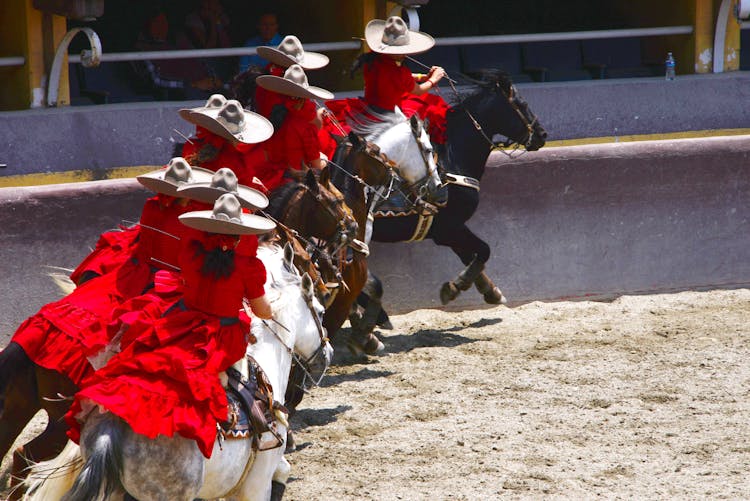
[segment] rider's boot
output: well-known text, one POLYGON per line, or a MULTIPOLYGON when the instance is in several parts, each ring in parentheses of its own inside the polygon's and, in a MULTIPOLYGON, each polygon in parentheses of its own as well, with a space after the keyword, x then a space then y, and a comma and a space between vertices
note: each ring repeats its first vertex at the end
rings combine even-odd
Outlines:
POLYGON ((484 297, 485 302, 489 304, 506 304, 507 300, 500 289, 494 285, 494 284, 483 271, 476 279, 474 283, 477 289, 484 297))

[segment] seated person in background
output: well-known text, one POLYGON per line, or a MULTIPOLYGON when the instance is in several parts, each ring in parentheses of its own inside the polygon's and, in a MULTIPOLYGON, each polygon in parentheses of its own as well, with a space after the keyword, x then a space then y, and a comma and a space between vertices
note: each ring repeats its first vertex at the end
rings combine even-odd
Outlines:
MULTIPOLYGON (((232 47, 232 43, 229 34, 230 21, 221 4, 220 0, 200 0, 197 10, 190 13, 185 17, 185 27, 187 36, 194 49, 211 49, 232 47)), ((236 62, 233 58, 222 57, 206 59, 206 64, 216 77, 226 82, 233 73, 236 62)))
MULTIPOLYGON (((282 40, 281 36, 278 32, 278 20, 276 14, 272 13, 264 13, 259 18, 257 26, 258 35, 247 40, 244 45, 246 47, 269 46, 276 46, 280 44, 282 40)), ((269 64, 269 61, 257 55, 241 56, 239 66, 239 72, 246 71, 251 65, 263 68, 269 64)))
MULTIPOLYGON (((168 99, 202 99, 212 91, 221 87, 221 82, 214 78, 205 66, 199 61, 191 59, 157 59, 132 62, 134 69, 142 78, 152 86, 157 98, 168 99)), ((135 49, 142 51, 160 51, 182 49, 188 48, 189 44, 183 32, 171 32, 167 15, 161 10, 156 10, 146 22, 135 44, 135 49)))

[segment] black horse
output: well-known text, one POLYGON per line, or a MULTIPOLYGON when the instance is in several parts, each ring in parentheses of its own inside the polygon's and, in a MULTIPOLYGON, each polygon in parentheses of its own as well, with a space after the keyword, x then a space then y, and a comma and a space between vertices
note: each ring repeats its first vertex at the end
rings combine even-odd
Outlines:
MULTIPOLYGON (((483 271, 490 254, 490 246, 470 230, 465 224, 476 211, 479 201, 479 187, 489 155, 498 145, 491 142, 494 135, 502 135, 508 139, 502 144, 507 147, 514 145, 523 146, 528 151, 538 150, 545 144, 547 133, 521 97, 507 75, 499 71, 487 71, 482 74, 473 92, 454 103, 447 115, 447 140, 445 145, 438 145, 439 162, 444 170, 448 193, 447 205, 439 209, 424 237, 431 239, 437 244, 450 247, 466 267, 455 280, 444 283, 440 291, 441 301, 445 304, 456 298, 461 290, 467 290, 474 284, 487 302, 494 305, 505 301, 503 295, 483 271)), ((400 242, 412 239, 420 220, 419 215, 375 219, 372 240, 383 242, 400 242)), ((363 321, 370 329, 386 320, 380 305, 382 286, 376 277, 371 277, 359 302, 364 308, 363 321)))

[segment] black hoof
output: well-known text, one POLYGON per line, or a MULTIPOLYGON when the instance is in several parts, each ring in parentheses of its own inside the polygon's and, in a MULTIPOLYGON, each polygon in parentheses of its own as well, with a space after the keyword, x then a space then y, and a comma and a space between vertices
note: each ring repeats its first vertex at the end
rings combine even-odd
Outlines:
POLYGON ((457 288, 453 282, 447 282, 442 285, 440 293, 441 304, 445 305, 456 298, 460 294, 460 290, 457 288))
POLYGON ((291 429, 287 430, 286 444, 285 453, 291 453, 296 451, 296 444, 293 433, 291 429))
POLYGON ((286 485, 276 481, 272 481, 272 489, 270 499, 272 501, 281 501, 283 497, 285 491, 286 485))
POLYGON ((377 355, 384 351, 384 345, 373 333, 369 333, 363 336, 352 336, 346 345, 355 357, 359 357, 363 354, 372 355, 377 355))

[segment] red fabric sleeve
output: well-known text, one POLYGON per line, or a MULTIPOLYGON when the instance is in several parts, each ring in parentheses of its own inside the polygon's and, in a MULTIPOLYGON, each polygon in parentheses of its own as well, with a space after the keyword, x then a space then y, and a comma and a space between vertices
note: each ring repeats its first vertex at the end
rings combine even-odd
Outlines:
POLYGON ((249 299, 257 299, 265 294, 264 286, 266 279, 266 270, 261 260, 256 257, 247 257, 246 266, 243 267, 243 277, 245 285, 245 297, 249 299))

